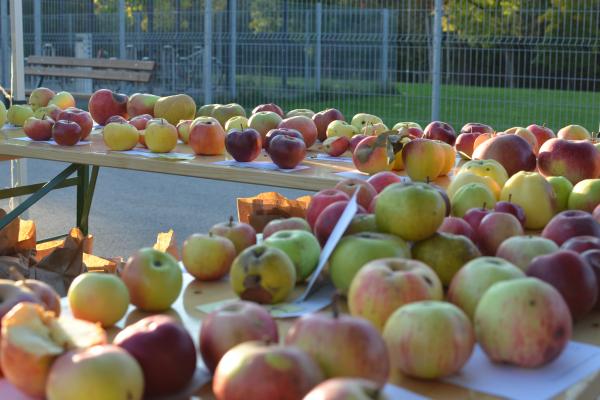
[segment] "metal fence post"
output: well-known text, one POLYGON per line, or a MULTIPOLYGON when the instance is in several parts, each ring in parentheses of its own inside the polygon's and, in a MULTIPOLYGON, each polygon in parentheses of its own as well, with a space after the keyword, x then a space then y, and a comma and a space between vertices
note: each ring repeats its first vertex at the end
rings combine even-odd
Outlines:
POLYGON ((42 55, 42 27, 41 4, 41 0, 33 0, 34 34, 34 55, 42 55))
POLYGON ((212 0, 205 0, 204 25, 204 39, 203 74, 204 105, 212 103, 212 19, 213 15, 212 10, 212 0))
POLYGON ((381 83, 384 87, 388 82, 388 75, 389 53, 389 25, 390 15, 388 9, 382 9, 382 37, 381 70, 381 83))
POLYGON ((237 0, 229 0, 229 29, 230 37, 229 60, 229 85, 230 95, 231 99, 235 99, 237 95, 236 90, 236 72, 237 50, 237 0))
MULTIPOLYGON (((307 9, 305 12, 305 30, 304 37, 305 35, 304 54, 304 76, 305 82, 308 83, 310 76, 309 52, 310 46, 310 30, 311 32, 310 23, 310 11, 307 9)), ((308 91, 309 88, 307 84, 304 84, 304 92, 308 91)))
POLYGON ((10 36, 9 32, 8 5, 8 1, 0 1, 0 67, 1 71, 0 80, 0 85, 7 88, 9 85, 10 57, 9 50, 9 44, 10 36))
POLYGON ((119 0, 119 7, 118 11, 119 15, 119 58, 124 59, 126 58, 125 30, 125 0, 119 0))
POLYGON ((320 91, 321 87, 321 55, 322 47, 321 49, 322 27, 322 3, 318 2, 316 5, 315 15, 316 19, 316 35, 315 58, 315 87, 316 91, 320 91))
POLYGON ((435 0, 435 7, 433 35, 432 86, 431 113, 431 121, 439 120, 440 116, 441 86, 441 72, 442 50, 442 24, 443 4, 443 0, 435 0))

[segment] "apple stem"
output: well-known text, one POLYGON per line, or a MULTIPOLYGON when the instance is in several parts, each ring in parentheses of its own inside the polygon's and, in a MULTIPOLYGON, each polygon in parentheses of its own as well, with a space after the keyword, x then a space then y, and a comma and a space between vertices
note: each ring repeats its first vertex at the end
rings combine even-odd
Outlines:
POLYGON ((426 183, 429 184, 430 182, 430 178, 428 175, 426 178, 426 183))
POLYGON ((511 192, 508 196, 508 202, 511 203, 512 195, 512 194, 511 192))
POLYGON ((482 210, 485 210, 487 205, 487 202, 484 202, 482 206, 482 210))
POLYGON ((230 216, 229 219, 229 226, 232 227, 233 225, 234 220, 233 216, 230 216))
POLYGON ((333 318, 336 319, 339 317, 339 300, 341 296, 342 295, 338 292, 340 291, 335 291, 332 297, 332 306, 331 304, 332 314, 333 318))

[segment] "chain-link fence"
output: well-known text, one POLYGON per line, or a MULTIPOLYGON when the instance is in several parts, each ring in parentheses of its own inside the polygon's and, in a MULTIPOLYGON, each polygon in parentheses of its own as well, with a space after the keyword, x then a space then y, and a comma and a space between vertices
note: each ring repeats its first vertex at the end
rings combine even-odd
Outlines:
MULTIPOLYGON (((413 120, 426 124, 432 117, 432 105, 439 101, 439 118, 459 127, 469 121, 487 122, 499 130, 510 126, 544 123, 555 129, 576 122, 596 131, 598 124, 600 73, 600 0, 506 0, 501 2, 454 0, 444 0, 440 27, 435 24, 434 0, 324 0, 320 2, 293 0, 100 0, 91 1, 24 0, 25 55, 38 54, 89 57, 110 57, 155 60, 157 65, 150 84, 134 87, 115 82, 96 81, 93 88, 108 87, 128 92, 149 91, 159 94, 185 92, 195 97, 198 103, 236 101, 250 109, 258 103, 275 102, 286 108, 310 108, 316 111, 335 106, 348 115, 363 111, 379 115, 389 124, 403 120, 413 120), (440 65, 440 91, 433 90, 436 50, 440 65), (440 48, 433 45, 436 28, 442 32, 440 48)), ((46 79, 44 84, 59 89, 76 90, 76 82, 66 79, 46 79)), ((7 85, 9 60, 2 52, 2 82, 7 85)), ((7 11, 3 11, 0 26, 8 23, 7 11)), ((28 77, 28 87, 35 86, 36 80, 28 77)), ((2 12, 9 0, 0 0, 2 12)), ((2 44, 10 42, 2 35, 2 44)))

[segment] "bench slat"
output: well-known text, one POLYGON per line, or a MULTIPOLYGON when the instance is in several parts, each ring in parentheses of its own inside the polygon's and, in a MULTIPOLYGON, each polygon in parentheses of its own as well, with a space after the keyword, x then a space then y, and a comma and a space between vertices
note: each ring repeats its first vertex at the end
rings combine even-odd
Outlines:
POLYGON ((35 56, 31 56, 27 57, 27 63, 31 65, 49 65, 60 66, 83 67, 109 68, 120 69, 125 69, 141 71, 152 71, 155 65, 154 61, 108 59, 103 59, 93 58, 89 59, 69 57, 55 57, 35 56))
POLYGON ((138 72, 118 70, 87 70, 71 68, 38 67, 37 67, 25 67, 24 71, 26 75, 51 76, 90 79, 117 80, 122 81, 147 82, 150 80, 151 72, 138 72))

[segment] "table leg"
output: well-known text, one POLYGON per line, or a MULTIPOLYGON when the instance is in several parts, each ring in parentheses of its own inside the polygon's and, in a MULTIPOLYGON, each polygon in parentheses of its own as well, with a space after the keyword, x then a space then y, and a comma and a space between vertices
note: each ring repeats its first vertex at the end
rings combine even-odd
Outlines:
POLYGON ((78 171, 78 179, 79 181, 77 189, 77 225, 81 230, 84 235, 88 235, 88 229, 89 215, 98 174, 99 170, 99 166, 93 166, 91 172, 91 177, 89 173, 89 166, 85 165, 80 165, 78 171))

